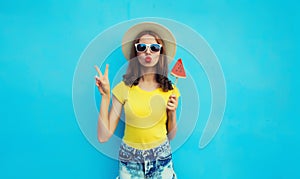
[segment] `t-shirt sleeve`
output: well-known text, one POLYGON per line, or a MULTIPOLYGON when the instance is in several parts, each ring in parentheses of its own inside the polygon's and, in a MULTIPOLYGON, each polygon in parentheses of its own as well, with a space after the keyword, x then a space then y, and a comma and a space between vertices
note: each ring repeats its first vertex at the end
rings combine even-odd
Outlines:
POLYGON ((124 104, 126 99, 127 99, 128 91, 129 87, 125 85, 125 84, 123 81, 119 83, 112 89, 112 93, 117 99, 120 103, 124 104))
POLYGON ((179 89, 175 86, 176 87, 172 86, 174 87, 173 92, 176 96, 177 100, 179 98, 181 94, 180 93, 179 89))

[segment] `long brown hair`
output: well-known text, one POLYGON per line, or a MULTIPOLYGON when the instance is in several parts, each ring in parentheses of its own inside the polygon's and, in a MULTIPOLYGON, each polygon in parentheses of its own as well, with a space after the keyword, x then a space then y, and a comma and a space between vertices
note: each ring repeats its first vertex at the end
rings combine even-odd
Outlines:
POLYGON ((155 77, 156 81, 159 85, 160 89, 161 87, 164 92, 166 92, 173 89, 172 83, 171 82, 168 78, 168 62, 167 57, 165 53, 164 44, 163 40, 155 33, 151 31, 144 31, 137 35, 136 40, 133 41, 131 49, 130 56, 129 64, 127 69, 126 74, 123 75, 123 79, 124 83, 128 86, 135 86, 139 84, 139 81, 141 77, 140 70, 140 64, 138 60, 136 59, 137 57, 137 53, 135 49, 134 44, 139 42, 140 38, 144 35, 150 35, 154 37, 159 44, 162 44, 162 47, 160 51, 160 55, 158 63, 156 65, 156 72, 155 77))

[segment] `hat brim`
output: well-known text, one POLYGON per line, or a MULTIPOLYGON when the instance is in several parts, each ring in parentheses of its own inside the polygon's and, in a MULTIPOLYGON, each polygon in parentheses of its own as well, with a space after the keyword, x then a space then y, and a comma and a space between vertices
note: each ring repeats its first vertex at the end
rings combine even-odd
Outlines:
POLYGON ((144 31, 151 31, 159 35, 164 44, 165 55, 167 56, 168 62, 169 63, 173 60, 176 52, 176 40, 174 36, 168 28, 157 23, 151 22, 144 22, 135 25, 130 28, 124 35, 122 41, 122 50, 123 54, 127 60, 130 60, 130 56, 131 50, 134 44, 133 44, 136 39, 137 35, 144 31))

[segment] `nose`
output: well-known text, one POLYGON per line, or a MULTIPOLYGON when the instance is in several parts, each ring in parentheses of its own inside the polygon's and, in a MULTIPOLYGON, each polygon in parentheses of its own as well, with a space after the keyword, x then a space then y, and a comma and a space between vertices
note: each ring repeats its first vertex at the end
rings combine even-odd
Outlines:
POLYGON ((150 54, 151 53, 150 48, 151 47, 146 47, 146 51, 144 51, 148 54, 150 54))

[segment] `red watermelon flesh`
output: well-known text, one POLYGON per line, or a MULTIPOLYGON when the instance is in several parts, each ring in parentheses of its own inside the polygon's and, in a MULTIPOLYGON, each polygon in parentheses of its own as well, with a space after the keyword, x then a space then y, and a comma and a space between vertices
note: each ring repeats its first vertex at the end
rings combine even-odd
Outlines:
POLYGON ((181 59, 178 59, 175 65, 171 71, 171 75, 172 75, 179 78, 186 78, 186 74, 184 69, 183 64, 181 59))

